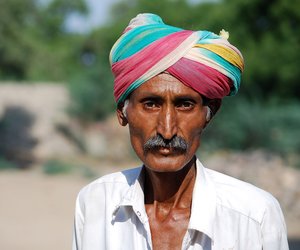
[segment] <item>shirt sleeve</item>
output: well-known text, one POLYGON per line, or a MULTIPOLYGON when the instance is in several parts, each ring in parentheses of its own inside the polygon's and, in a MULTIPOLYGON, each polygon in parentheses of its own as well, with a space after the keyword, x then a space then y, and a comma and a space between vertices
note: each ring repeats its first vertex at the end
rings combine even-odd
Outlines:
POLYGON ((287 235, 286 225, 284 219, 282 211, 278 202, 274 197, 271 197, 270 201, 264 214, 263 220, 261 224, 262 234, 263 250, 289 250, 287 235))
POLYGON ((73 235, 72 250, 82 250, 82 240, 84 221, 83 204, 81 199, 82 191, 78 194, 76 201, 75 212, 74 220, 73 233, 73 235))

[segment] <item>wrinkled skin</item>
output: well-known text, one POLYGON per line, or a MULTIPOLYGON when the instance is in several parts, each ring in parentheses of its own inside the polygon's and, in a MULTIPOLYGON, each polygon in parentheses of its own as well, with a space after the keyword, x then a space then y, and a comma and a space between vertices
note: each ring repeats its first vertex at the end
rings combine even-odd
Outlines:
POLYGON ((201 95, 192 89, 186 86, 172 76, 167 74, 160 74, 143 84, 131 94, 128 106, 126 111, 127 115, 124 115, 120 106, 117 112, 118 118, 121 125, 129 125, 130 136, 132 145, 136 153, 144 164, 145 178, 144 190, 145 194, 145 207, 149 218, 152 240, 153 249, 181 249, 183 239, 187 229, 191 211, 192 195, 196 173, 194 155, 200 144, 200 137, 203 130, 207 123, 206 119, 207 107, 203 105, 203 101, 201 95), (146 152, 143 147, 146 140, 158 134, 168 141, 175 136, 180 136, 187 142, 188 146, 186 152, 179 152, 167 147, 162 147, 146 152))

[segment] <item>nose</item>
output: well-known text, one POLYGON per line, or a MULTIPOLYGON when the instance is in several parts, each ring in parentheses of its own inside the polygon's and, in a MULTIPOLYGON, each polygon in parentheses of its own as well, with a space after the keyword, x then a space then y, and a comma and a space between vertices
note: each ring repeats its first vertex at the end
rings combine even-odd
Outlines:
POLYGON ((177 120, 176 113, 175 109, 169 106, 167 106, 162 109, 158 117, 157 133, 161 135, 164 139, 169 140, 173 138, 177 133, 177 120))

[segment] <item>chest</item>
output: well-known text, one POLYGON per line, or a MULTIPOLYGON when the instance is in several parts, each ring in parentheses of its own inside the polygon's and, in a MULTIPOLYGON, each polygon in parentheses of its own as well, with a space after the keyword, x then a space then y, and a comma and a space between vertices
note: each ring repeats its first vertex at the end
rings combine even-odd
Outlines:
POLYGON ((173 249, 171 250, 181 249, 183 240, 186 234, 189 222, 190 216, 190 209, 181 209, 179 210, 172 210, 167 214, 163 216, 156 215, 151 212, 151 210, 148 211, 148 215, 150 228, 151 232, 152 246, 154 250, 159 249, 165 249, 163 250, 173 249))
POLYGON ((211 241, 209 237, 200 231, 194 230, 186 230, 190 220, 189 217, 184 215, 180 218, 170 218, 166 221, 154 221, 141 211, 136 213, 128 207, 123 207, 118 212, 113 221, 109 220, 105 222, 104 220, 99 220, 103 214, 92 215, 88 212, 86 215, 86 222, 83 227, 82 250, 97 250, 101 249, 112 250, 150 250, 163 249, 208 250, 240 250, 261 250, 262 246, 260 243, 260 232, 253 220, 243 221, 244 216, 230 219, 228 214, 222 212, 222 216, 217 215, 213 230, 214 241, 211 241))

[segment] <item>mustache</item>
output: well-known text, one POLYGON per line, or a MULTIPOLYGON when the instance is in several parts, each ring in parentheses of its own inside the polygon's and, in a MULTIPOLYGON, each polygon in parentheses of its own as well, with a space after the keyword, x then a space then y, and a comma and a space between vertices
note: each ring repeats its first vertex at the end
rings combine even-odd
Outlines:
POLYGON ((175 151, 182 153, 186 152, 188 147, 188 142, 187 144, 186 140, 179 136, 175 136, 170 139, 166 139, 162 137, 162 136, 158 134, 159 135, 154 136, 147 140, 147 141, 144 145, 144 152, 147 153, 147 152, 156 150, 162 147, 167 148, 173 149, 175 151))

